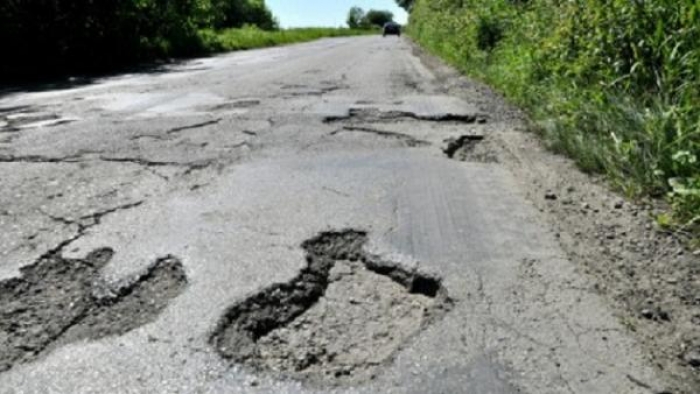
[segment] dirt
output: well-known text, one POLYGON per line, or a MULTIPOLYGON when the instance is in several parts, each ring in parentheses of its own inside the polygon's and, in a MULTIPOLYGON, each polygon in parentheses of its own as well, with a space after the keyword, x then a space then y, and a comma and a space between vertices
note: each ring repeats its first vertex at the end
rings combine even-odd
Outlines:
POLYGON ((325 233, 302 244, 307 253, 307 267, 289 282, 272 286, 232 307, 221 320, 211 340, 221 356, 257 371, 266 371, 310 384, 325 385, 355 384, 374 378, 410 338, 447 311, 452 303, 438 278, 407 269, 367 253, 362 249, 367 240, 367 233, 351 230, 325 233))
POLYGON ((119 284, 104 283, 100 279, 100 271, 110 260, 115 252, 106 248, 93 251, 83 259, 64 259, 56 254, 46 255, 34 264, 23 268, 21 277, 0 282, 0 372, 8 370, 18 364, 33 361, 62 345, 80 340, 101 338, 125 333, 152 321, 163 311, 170 301, 185 289, 186 277, 181 263, 172 256, 161 258, 142 273, 119 284))
POLYGON ((489 152, 521 182, 520 190, 542 213, 569 259, 596 284, 592 290, 604 297, 623 324, 644 348, 650 361, 671 384, 666 392, 676 394, 700 394, 700 251, 688 249, 685 234, 668 232, 657 225, 654 219, 665 208, 663 200, 629 200, 614 191, 611 185, 601 178, 582 173, 570 159, 549 152, 536 134, 531 132, 528 118, 487 86, 466 78, 434 57, 414 46, 414 51, 434 74, 446 93, 461 97, 481 110, 494 116, 482 130, 488 141, 489 152))

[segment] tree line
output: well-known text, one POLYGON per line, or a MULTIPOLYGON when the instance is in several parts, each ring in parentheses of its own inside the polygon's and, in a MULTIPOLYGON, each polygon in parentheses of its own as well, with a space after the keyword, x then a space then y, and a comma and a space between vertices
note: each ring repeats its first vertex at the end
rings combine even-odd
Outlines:
POLYGON ((276 29, 277 23, 263 0, 1 0, 0 5, 0 40, 3 44, 3 61, 0 65, 1 79, 56 75, 65 72, 90 72, 158 57, 193 55, 205 49, 199 34, 200 29, 218 29, 251 25, 266 29, 276 29))
POLYGON ((389 22, 393 21, 394 15, 390 11, 384 10, 379 10, 371 9, 366 12, 360 7, 354 6, 349 11, 347 21, 348 26, 352 29, 368 29, 374 27, 380 27, 389 22))

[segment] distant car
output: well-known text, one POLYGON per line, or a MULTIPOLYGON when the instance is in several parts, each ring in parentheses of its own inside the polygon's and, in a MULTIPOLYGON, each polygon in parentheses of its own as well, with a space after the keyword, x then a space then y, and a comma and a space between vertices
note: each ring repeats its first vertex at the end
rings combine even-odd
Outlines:
POLYGON ((401 36, 401 27, 402 26, 397 23, 393 22, 389 22, 384 25, 383 30, 383 36, 385 37, 388 35, 394 35, 401 36))

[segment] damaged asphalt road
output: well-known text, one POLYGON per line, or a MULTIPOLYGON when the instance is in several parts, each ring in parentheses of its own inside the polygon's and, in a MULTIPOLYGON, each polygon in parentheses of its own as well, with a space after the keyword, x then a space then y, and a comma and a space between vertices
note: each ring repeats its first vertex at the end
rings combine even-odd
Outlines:
POLYGON ((490 136, 522 123, 496 96, 451 94, 450 85, 416 55, 407 41, 361 37, 325 40, 279 48, 242 52, 187 62, 160 73, 116 76, 68 89, 4 93, 0 98, 0 347, 0 393, 83 393, 106 392, 159 393, 429 393, 514 394, 574 393, 657 394, 674 387, 596 289, 596 283, 571 260, 538 207, 532 203, 490 136))

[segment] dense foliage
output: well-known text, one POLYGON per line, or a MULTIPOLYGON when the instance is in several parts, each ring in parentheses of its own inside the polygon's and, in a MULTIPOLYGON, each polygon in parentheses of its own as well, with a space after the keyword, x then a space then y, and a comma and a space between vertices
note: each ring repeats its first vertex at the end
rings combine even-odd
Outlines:
POLYGON ((366 12, 361 8, 356 6, 351 8, 348 14, 347 21, 348 26, 352 29, 368 29, 376 27, 382 27, 387 23, 393 21, 394 16, 393 13, 387 10, 379 10, 371 9, 366 12))
POLYGON ((198 30, 205 28, 232 28, 250 24, 271 30, 276 24, 271 13, 265 5, 264 0, 1 0, 0 5, 0 39, 3 44, 3 61, 0 65, 0 71, 5 79, 26 76, 33 77, 40 75, 45 76, 69 71, 82 72, 102 69, 154 57, 188 55, 205 50, 198 30))
POLYGON ((382 10, 375 10, 373 9, 368 11, 365 15, 364 20, 365 18, 365 22, 368 26, 383 27, 387 23, 393 21, 394 15, 390 11, 382 10))
POLYGON ((674 209, 673 216, 664 218, 697 229, 700 221, 700 42, 700 1, 687 0, 416 0, 412 8, 410 26, 415 39, 470 74, 478 77, 493 85, 530 112, 546 140, 557 150, 572 155, 585 170, 605 172, 623 190, 634 196, 667 194, 674 209))

